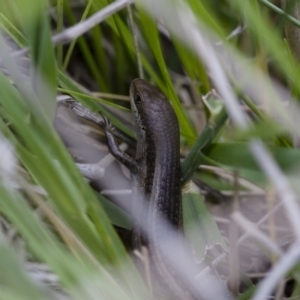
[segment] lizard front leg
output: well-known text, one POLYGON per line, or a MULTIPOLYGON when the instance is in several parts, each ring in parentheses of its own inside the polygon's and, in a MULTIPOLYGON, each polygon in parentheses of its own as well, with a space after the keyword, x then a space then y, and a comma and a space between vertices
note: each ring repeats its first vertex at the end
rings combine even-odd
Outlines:
POLYGON ((120 149, 118 144, 113 133, 114 128, 113 127, 108 119, 104 116, 103 115, 104 127, 104 131, 107 139, 108 147, 109 150, 112 155, 129 169, 131 173, 136 174, 137 172, 137 164, 136 160, 120 149))

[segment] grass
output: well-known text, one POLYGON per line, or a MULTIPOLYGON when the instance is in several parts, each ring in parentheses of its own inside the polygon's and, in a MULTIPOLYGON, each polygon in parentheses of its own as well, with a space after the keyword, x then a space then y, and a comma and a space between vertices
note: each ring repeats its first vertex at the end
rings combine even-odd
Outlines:
MULTIPOLYGON (((138 1, 131 9, 134 31, 128 20, 128 10, 113 11, 100 23, 90 28, 88 21, 111 3, 100 0, 89 1, 77 7, 74 1, 57 1, 17 0, 13 2, 0 0, 0 24, 2 31, 0 38, 1 67, 0 78, 0 152, 0 206, 2 230, 0 247, 1 291, 0 299, 52 299, 54 290, 37 284, 25 267, 34 261, 47 266, 58 278, 64 292, 76 299, 100 299, 144 299, 149 293, 112 224, 130 228, 130 220, 116 221, 123 217, 122 211, 105 196, 92 189, 80 174, 68 150, 53 126, 56 113, 56 96, 58 92, 67 93, 95 113, 102 112, 123 135, 132 140, 135 134, 125 114, 129 109, 128 102, 110 98, 96 99, 94 92, 127 95, 130 80, 140 76, 138 65, 142 66, 144 77, 160 88, 172 103, 180 123, 183 180, 186 184, 184 202, 185 231, 205 275, 209 264, 230 281, 235 299, 264 299, 272 293, 279 299, 284 295, 288 299, 299 298, 298 241, 300 236, 298 199, 299 195, 299 148, 298 103, 300 91, 298 62, 294 58, 295 48, 288 47, 293 38, 283 39, 286 26, 299 26, 291 8, 287 12, 274 1, 202 1, 190 0, 185 2, 153 1, 138 1), (256 270, 248 270, 249 263, 242 254, 237 260, 230 257, 238 245, 247 254, 246 236, 251 237, 255 249, 250 251, 249 257, 263 256, 273 268, 267 273, 268 267, 259 270, 263 275, 252 280, 256 270), (223 193, 223 212, 209 202, 209 191, 204 205, 199 190, 190 182, 193 177, 223 193), (65 29, 78 23, 87 32, 69 40, 65 29), (288 278, 294 282, 289 292, 279 285, 288 278), (65 44, 52 44, 57 30, 65 44), (241 226, 241 236, 230 235, 233 226, 241 226), (279 205, 286 214, 281 218, 273 214, 279 205), (238 212, 234 225, 229 225, 231 212, 238 212), (281 241, 289 236, 289 248, 286 252, 281 241), (257 227, 259 234, 245 220, 250 219, 257 227), (235 194, 239 205, 233 205, 231 200, 235 194), (257 209, 257 215, 247 214, 257 209)), ((111 180, 115 190, 123 190, 119 174, 114 174, 111 180)))

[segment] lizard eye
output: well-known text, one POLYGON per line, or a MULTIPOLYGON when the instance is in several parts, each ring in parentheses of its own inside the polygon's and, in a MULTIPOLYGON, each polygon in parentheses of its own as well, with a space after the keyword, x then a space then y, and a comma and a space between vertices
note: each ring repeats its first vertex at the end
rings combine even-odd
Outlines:
POLYGON ((141 103, 142 101, 142 100, 139 94, 136 93, 134 96, 134 102, 137 103, 141 103))

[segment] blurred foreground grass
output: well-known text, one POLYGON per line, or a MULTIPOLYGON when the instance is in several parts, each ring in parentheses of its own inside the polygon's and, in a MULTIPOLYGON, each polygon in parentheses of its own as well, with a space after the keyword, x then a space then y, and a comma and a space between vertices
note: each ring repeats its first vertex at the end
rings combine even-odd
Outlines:
MULTIPOLYGON (((132 126, 115 112, 129 111, 128 101, 112 100, 96 93, 127 95, 130 81, 139 76, 138 65, 139 59, 146 79, 157 85, 171 101, 177 114, 181 128, 182 166, 184 180, 189 181, 191 176, 227 195, 225 206, 231 213, 233 204, 229 201, 236 193, 261 193, 263 202, 275 198, 277 187, 249 150, 248 141, 260 138, 298 197, 299 191, 299 96, 300 92, 298 62, 299 44, 299 24, 296 19, 300 10, 297 1, 239 1, 190 0, 182 3, 163 1, 149 6, 146 1, 139 1, 129 10, 125 8, 70 41, 65 30, 69 27, 82 24, 83 30, 88 23, 79 23, 99 12, 108 5, 108 1, 94 0, 84 2, 23 0, 8 1, 0 0, 0 41, 0 132, 0 207, 2 227, 0 246, 0 299, 51 299, 68 297, 82 299, 145 299, 147 290, 113 227, 120 212, 103 197, 100 205, 98 193, 85 182, 53 126, 56 112, 56 96, 59 90, 67 93, 94 112, 102 111, 120 131, 134 138, 132 126), (223 107, 222 85, 239 100, 239 107, 247 117, 248 128, 235 126, 229 117, 234 118, 233 112, 223 107), (40 285, 42 275, 33 278, 27 268, 35 262, 47 265, 57 278, 56 284, 64 289, 59 293, 45 285, 40 285), (228 82, 212 73, 212 64, 217 64, 226 75, 228 82), (188 40, 195 30, 201 30, 203 43, 188 40), (65 45, 54 45, 53 37, 60 32, 65 45), (209 44, 213 52, 200 54, 197 50, 209 44), (134 21, 133 32, 130 23, 130 13, 134 21), (139 51, 134 42, 134 35, 138 41, 139 51), (288 40, 284 39, 286 31, 288 40)), ((236 240, 226 236, 224 241, 215 222, 221 219, 210 215, 198 190, 193 189, 184 199, 185 226, 198 260, 214 261, 220 252, 207 255, 207 250, 218 244, 222 245, 221 252, 227 254, 229 244, 233 253, 236 240)), ((222 274, 229 280, 233 293, 240 299, 250 299, 256 290, 259 276, 229 259, 229 264, 223 263, 222 274)), ((294 264, 282 273, 278 280, 294 282, 284 290, 284 283, 274 292, 278 300, 283 294, 292 299, 300 298, 298 265, 296 259, 294 264)), ((258 247, 269 258, 267 265, 279 266, 280 256, 265 247, 270 244, 252 235, 258 247)), ((280 226, 273 220, 268 220, 267 232, 272 243, 281 248, 277 231, 280 226)), ((263 280, 268 280, 267 266, 261 271, 263 280)), ((265 214, 272 212, 273 205, 271 200, 265 214)), ((296 245, 298 239, 292 238, 288 245, 296 245)), ((251 227, 244 227, 240 226, 249 234, 251 227)), ((250 257, 255 256, 256 250, 251 250, 250 257)), ((295 222, 288 214, 285 219, 295 222)), ((284 223, 286 232, 289 226, 284 223)))

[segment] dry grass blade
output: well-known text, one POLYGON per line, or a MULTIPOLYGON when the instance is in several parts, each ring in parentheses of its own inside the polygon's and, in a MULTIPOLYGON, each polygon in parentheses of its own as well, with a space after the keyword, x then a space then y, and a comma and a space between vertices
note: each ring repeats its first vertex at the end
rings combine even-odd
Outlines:
POLYGON ((117 0, 92 16, 86 20, 72 27, 67 29, 60 33, 52 37, 52 40, 55 45, 69 42, 77 38, 87 32, 95 26, 125 7, 133 3, 133 0, 117 0))

